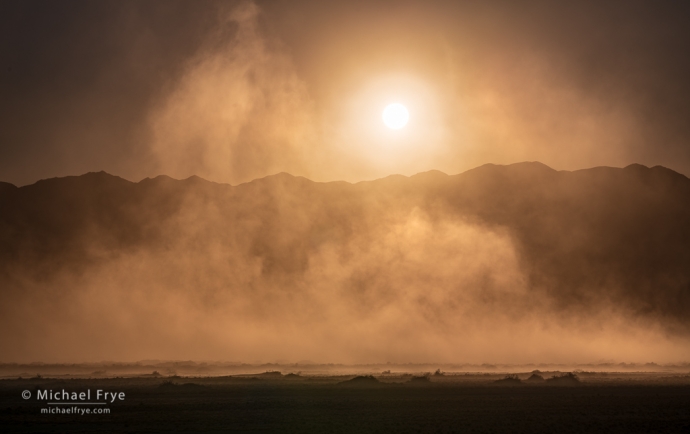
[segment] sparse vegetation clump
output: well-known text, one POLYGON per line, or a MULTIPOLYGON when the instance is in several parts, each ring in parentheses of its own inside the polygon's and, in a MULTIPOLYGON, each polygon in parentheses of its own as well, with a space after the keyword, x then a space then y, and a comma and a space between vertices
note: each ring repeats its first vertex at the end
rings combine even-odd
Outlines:
POLYGON ((542 376, 537 373, 533 373, 526 381, 532 383, 541 383, 545 382, 545 380, 542 376))
POLYGON ((496 384, 505 385, 517 385, 522 384, 522 379, 521 381, 517 374, 508 374, 503 378, 495 381, 496 384))
POLYGON ((430 379, 429 375, 424 375, 420 376, 413 376, 408 382, 408 383, 415 384, 427 384, 431 383, 431 379, 430 379))
POLYGON ((160 388, 169 388, 177 386, 177 384, 170 380, 166 380, 159 385, 160 388))
POLYGON ((364 375, 362 376, 357 376, 349 380, 344 381, 338 384, 342 385, 359 386, 380 385, 381 384, 378 379, 371 375, 364 375))
POLYGON ((576 385, 580 384, 580 380, 578 376, 572 372, 568 372, 560 375, 555 375, 545 381, 548 383, 554 385, 576 385))

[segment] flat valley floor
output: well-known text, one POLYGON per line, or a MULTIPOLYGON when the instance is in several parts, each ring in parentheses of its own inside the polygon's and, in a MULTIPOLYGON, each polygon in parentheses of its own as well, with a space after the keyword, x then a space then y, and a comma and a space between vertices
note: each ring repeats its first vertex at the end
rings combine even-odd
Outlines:
POLYGON ((500 375, 476 374, 433 376, 412 381, 410 375, 390 375, 370 377, 340 376, 306 376, 266 374, 217 377, 146 377, 89 379, 81 378, 0 379, 0 424, 2 432, 41 433, 163 433, 168 432, 193 433, 561 433, 690 433, 690 377, 686 375, 648 378, 641 376, 613 379, 609 376, 582 376, 578 385, 531 384, 524 382, 496 382, 500 375), (90 390, 93 395, 98 390, 125 393, 125 399, 99 407, 109 408, 110 414, 42 414, 40 409, 49 407, 74 408, 68 405, 47 405, 47 401, 35 399, 39 390, 63 391, 69 392, 90 390), (21 398, 25 390, 31 393, 31 399, 21 398))

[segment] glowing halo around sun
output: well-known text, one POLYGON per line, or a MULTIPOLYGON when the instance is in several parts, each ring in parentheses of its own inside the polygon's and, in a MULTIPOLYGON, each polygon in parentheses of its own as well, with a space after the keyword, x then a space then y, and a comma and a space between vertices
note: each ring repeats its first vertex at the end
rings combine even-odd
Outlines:
POLYGON ((404 105, 398 103, 394 103, 386 106, 382 114, 382 118, 384 123, 388 128, 396 130, 400 129, 406 126, 409 120, 409 113, 407 109, 404 105))

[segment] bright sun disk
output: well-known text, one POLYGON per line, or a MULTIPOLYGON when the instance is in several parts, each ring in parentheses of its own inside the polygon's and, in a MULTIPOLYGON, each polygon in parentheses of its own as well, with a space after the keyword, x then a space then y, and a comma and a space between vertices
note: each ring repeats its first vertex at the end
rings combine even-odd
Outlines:
POLYGON ((384 123, 388 128, 397 130, 402 128, 408 123, 409 119, 409 113, 407 109, 404 105, 398 103, 394 103, 386 106, 382 114, 382 118, 384 123))

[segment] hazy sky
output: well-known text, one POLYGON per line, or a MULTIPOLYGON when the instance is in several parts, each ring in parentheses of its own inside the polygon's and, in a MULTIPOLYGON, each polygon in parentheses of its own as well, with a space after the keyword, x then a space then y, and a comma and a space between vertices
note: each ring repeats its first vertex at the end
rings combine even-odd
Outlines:
POLYGON ((320 180, 363 180, 399 173, 408 175, 435 168, 453 174, 482 164, 536 161, 567 170, 601 165, 624 166, 633 163, 663 165, 688 175, 690 168, 690 5, 684 2, 422 1, 264 1, 248 2, 186 1, 1 1, 0 12, 0 180, 22 185, 44 178, 104 170, 134 181, 164 173, 180 179, 195 174, 208 179, 235 184, 282 171, 320 180), (385 130, 379 115, 389 102, 402 102, 410 110, 410 123, 400 131, 385 130))

